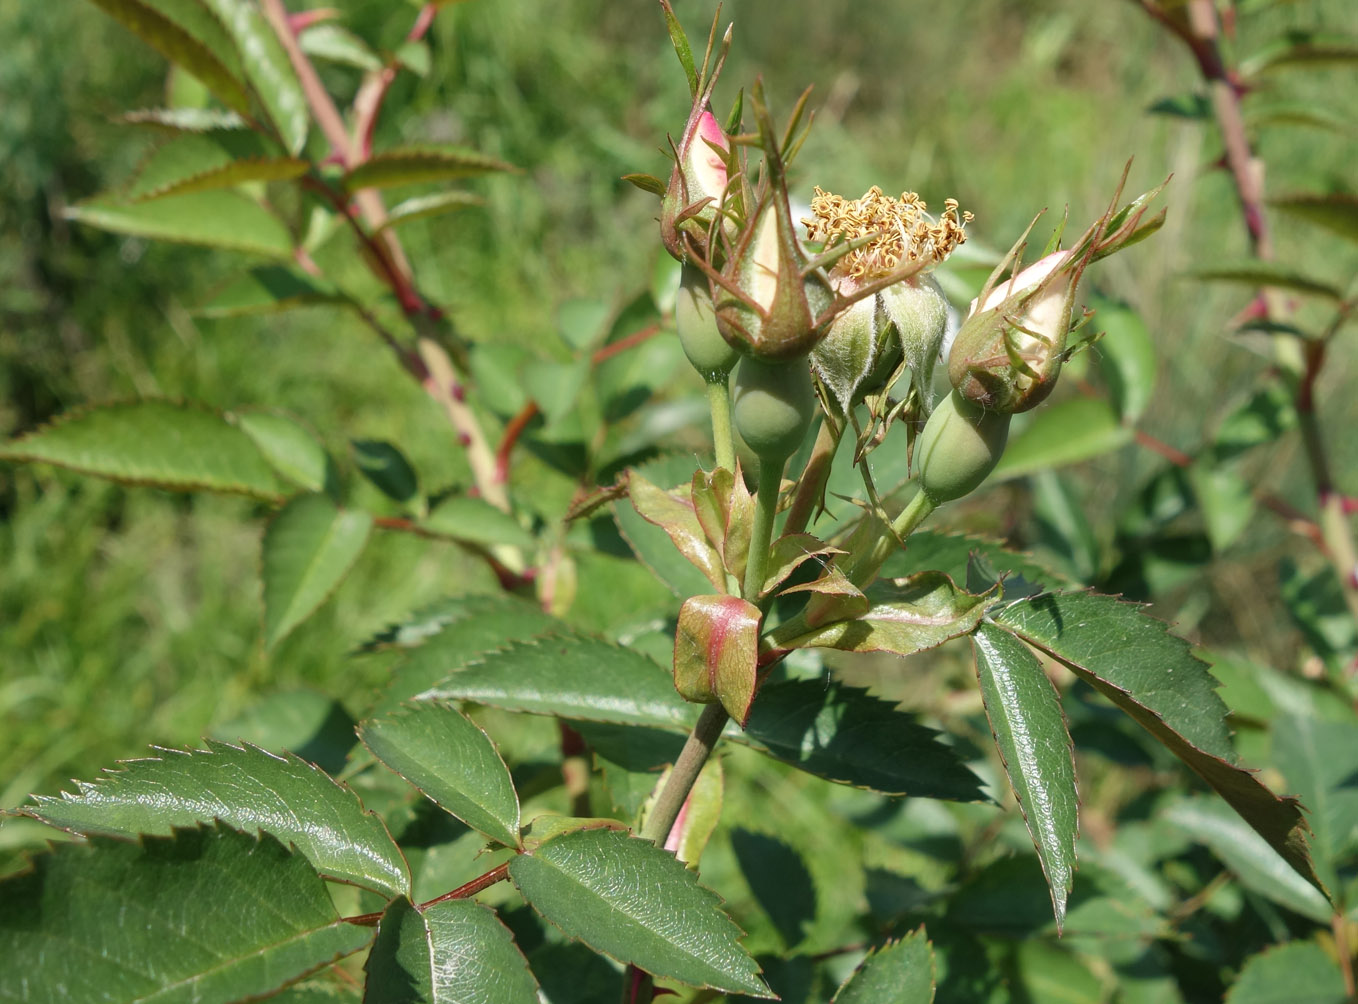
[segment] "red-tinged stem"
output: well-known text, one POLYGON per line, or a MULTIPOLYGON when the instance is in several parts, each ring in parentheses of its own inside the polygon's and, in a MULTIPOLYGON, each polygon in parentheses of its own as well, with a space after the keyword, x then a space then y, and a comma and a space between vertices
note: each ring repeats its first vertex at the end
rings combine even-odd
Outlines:
MULTIPOLYGON (((368 74, 354 100, 355 121, 352 144, 352 148, 360 161, 368 159, 371 155, 373 137, 382 106, 391 86, 399 73, 400 65, 393 60, 379 69, 368 74)), ((428 31, 438 11, 438 4, 428 3, 421 8, 411 29, 407 35, 406 42, 420 41, 428 31)))
POLYGON ((1185 468, 1193 464, 1193 458, 1189 455, 1147 433, 1137 428, 1133 434, 1135 441, 1140 445, 1158 454, 1176 467, 1185 468))
POLYGON ((594 352, 592 358, 592 363, 596 366, 610 358, 643 343, 658 333, 662 330, 660 324, 653 324, 641 329, 614 342, 604 346, 594 352))
MULTIPOLYGON (((434 905, 448 900, 468 898, 508 878, 508 862, 453 890, 435 898, 416 905, 416 910, 423 911, 434 905)), ((382 912, 376 912, 367 914, 344 918, 344 922, 359 926, 374 926, 381 920, 382 912)))
POLYGON ((500 483, 506 483, 508 479, 511 453, 528 424, 541 412, 537 403, 530 400, 510 422, 505 429, 496 452, 494 477, 500 483))

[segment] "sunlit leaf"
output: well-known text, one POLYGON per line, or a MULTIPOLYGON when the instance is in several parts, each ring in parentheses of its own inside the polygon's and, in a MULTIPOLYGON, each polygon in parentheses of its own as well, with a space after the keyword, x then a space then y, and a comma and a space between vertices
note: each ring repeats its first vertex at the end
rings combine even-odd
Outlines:
POLYGON ((471 150, 453 147, 412 147, 389 150, 377 153, 348 172, 344 180, 346 188, 351 191, 367 188, 385 188, 411 184, 452 180, 494 172, 514 170, 510 165, 471 150))
POLYGON ((67 208, 64 215, 69 219, 113 232, 174 242, 207 246, 277 258, 292 258, 294 247, 292 236, 281 220, 268 209, 240 192, 220 189, 171 196, 146 202, 126 203, 104 196, 82 202, 67 208))

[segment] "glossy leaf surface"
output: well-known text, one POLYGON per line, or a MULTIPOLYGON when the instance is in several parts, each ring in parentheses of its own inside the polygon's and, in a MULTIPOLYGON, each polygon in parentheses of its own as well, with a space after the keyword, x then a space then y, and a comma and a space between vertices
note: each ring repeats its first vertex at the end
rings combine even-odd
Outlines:
POLYGON ((448 900, 417 911, 403 896, 390 903, 379 924, 377 936, 365 967, 368 979, 363 1004, 538 1004, 538 985, 511 934, 490 908, 469 900, 448 900))
POLYGON ((291 63, 278 38, 257 4, 244 0, 202 0, 226 28, 236 44, 246 76, 262 103, 289 153, 298 154, 305 144, 309 121, 307 102, 291 63))
POLYGON ((835 995, 832 1004, 877 1004, 888 1001, 898 1004, 930 1004, 934 1000, 935 974, 933 951, 923 927, 903 938, 870 952, 835 995))
POLYGON ((173 1004, 220 1004, 259 997, 368 943, 372 931, 340 921, 325 885, 302 854, 291 851, 270 835, 252 836, 218 825, 132 842, 97 837, 87 844, 63 844, 35 859, 33 869, 0 882, 0 998, 8 1000, 54 1000, 173 1004))
POLYGON ((1226 708, 1215 692, 1216 683, 1204 664, 1192 655, 1186 642, 1168 633, 1166 625, 1144 614, 1139 607, 1092 593, 1047 594, 1014 603, 996 614, 995 621, 1037 648, 1055 657, 1134 719, 1203 778, 1303 876, 1316 880, 1306 846, 1303 821, 1295 799, 1275 796, 1253 773, 1236 766, 1225 721, 1226 708))
POLYGON ((281 220, 268 209, 247 196, 235 191, 220 189, 171 196, 144 202, 130 203, 103 196, 75 204, 65 210, 66 218, 113 232, 173 242, 201 245, 283 259, 291 258, 294 248, 292 236, 281 220))
POLYGON ((737 942, 741 932, 722 910, 718 896, 698 884, 696 876, 673 856, 650 843, 610 829, 582 829, 546 841, 531 854, 520 855, 510 862, 509 876, 532 906, 565 933, 624 963, 633 964, 650 973, 692 985, 766 997, 771 996, 757 975, 758 967, 737 942))
POLYGON ((1039 856, 1051 891, 1058 929, 1063 925, 1066 903, 1074 878, 1078 824, 1078 797, 1072 746, 1058 695, 1032 652, 1012 635, 988 623, 980 626, 973 636, 976 668, 987 717, 1003 764, 1039 856))
POLYGON ((1343 974, 1328 953, 1314 942, 1295 941, 1268 949, 1246 961, 1237 979, 1226 995, 1224 1004, 1346 1004, 1352 1000, 1345 987, 1343 974))
POLYGON ((702 703, 719 701, 734 721, 741 725, 745 723, 755 693, 761 613, 753 604, 734 596, 715 595, 690 597, 681 607, 676 631, 673 667, 676 690, 687 700, 702 703))
POLYGON ((296 846, 322 875, 393 895, 407 892, 411 883, 406 863, 380 819, 365 810, 356 795, 313 765, 294 756, 278 757, 255 748, 208 741, 206 751, 159 750, 161 757, 129 761, 90 782, 76 782, 77 793, 62 792, 58 797, 41 796, 23 812, 58 827, 81 833, 132 836, 142 833, 167 834, 174 827, 188 826, 216 819, 247 832, 262 830, 296 846))
POLYGON ((450 813, 492 839, 511 847, 519 844, 519 803, 508 769, 487 734, 451 706, 438 702, 421 702, 388 715, 363 722, 360 731, 361 740, 382 761, 450 813))
POLYGON ((276 499, 280 486, 272 470, 249 436, 220 414, 204 408, 157 400, 146 400, 96 408, 67 415, 16 440, 0 444, 0 460, 49 463, 91 475, 123 482, 181 491, 206 490, 242 494, 267 499, 276 499))

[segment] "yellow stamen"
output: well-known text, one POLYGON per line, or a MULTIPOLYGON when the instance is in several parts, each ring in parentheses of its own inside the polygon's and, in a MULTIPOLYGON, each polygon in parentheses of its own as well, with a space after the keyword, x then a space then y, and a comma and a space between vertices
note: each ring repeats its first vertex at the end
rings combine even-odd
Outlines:
POLYGON ((912 263, 928 266, 940 263, 966 239, 964 226, 974 218, 970 212, 959 212, 956 199, 945 199, 945 210, 936 222, 926 213, 927 205, 915 192, 907 192, 897 199, 886 196, 879 187, 874 186, 858 200, 847 200, 817 187, 811 204, 812 218, 803 220, 809 240, 820 242, 826 246, 875 234, 875 239, 843 256, 832 270, 856 279, 880 277, 912 263))

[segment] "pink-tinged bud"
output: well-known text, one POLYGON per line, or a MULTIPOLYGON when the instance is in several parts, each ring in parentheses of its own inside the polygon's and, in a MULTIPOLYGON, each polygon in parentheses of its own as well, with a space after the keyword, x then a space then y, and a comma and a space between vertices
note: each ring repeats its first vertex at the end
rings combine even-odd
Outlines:
POLYGON ((795 234, 786 197, 775 190, 764 199, 742 233, 723 270, 715 311, 721 335, 742 353, 766 361, 783 361, 805 356, 826 333, 835 303, 835 293, 824 270, 812 267, 795 234))
POLYGON ((949 353, 949 381, 963 398, 984 408, 1008 414, 1029 410, 1045 399, 1054 387, 1067 353, 1067 339, 1071 330, 1076 288, 1086 262, 1071 251, 1058 251, 1027 267, 974 301, 949 353))
POLYGON ((676 160, 662 204, 661 222, 662 240, 671 255, 681 261, 689 258, 689 249, 685 244, 685 234, 705 253, 711 228, 718 215, 727 185, 730 141, 708 108, 696 104, 675 152, 676 160))

